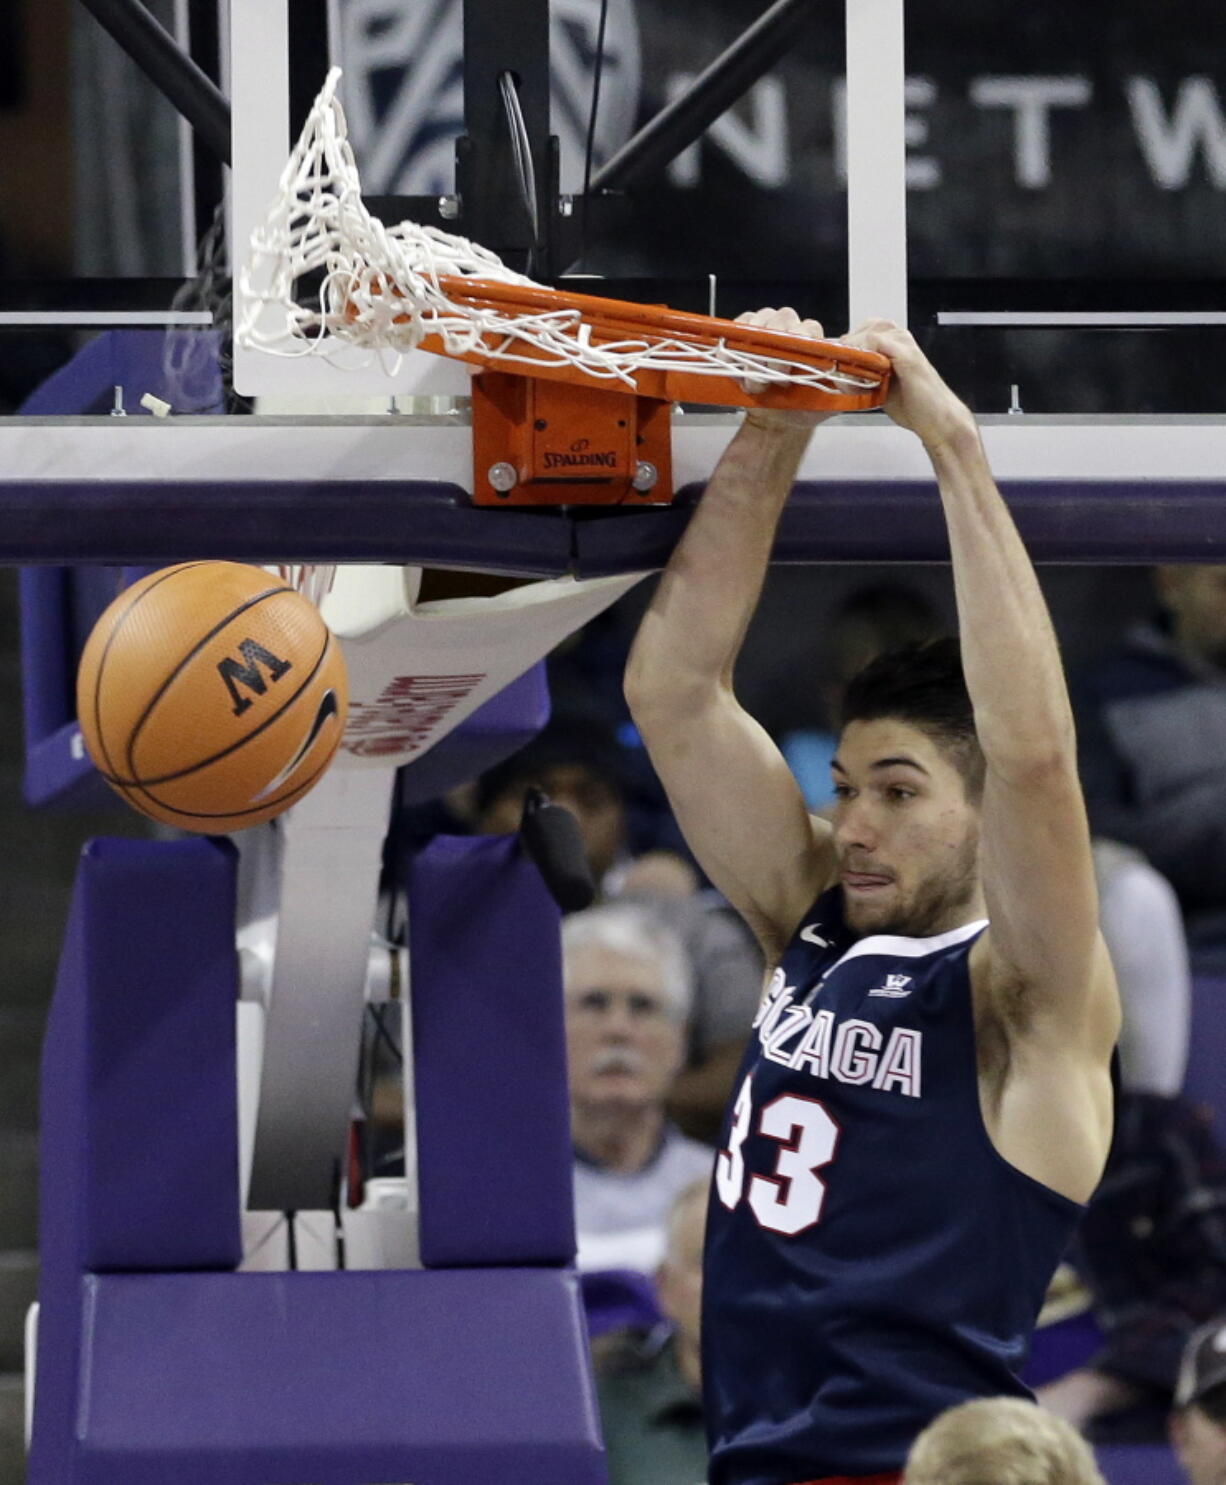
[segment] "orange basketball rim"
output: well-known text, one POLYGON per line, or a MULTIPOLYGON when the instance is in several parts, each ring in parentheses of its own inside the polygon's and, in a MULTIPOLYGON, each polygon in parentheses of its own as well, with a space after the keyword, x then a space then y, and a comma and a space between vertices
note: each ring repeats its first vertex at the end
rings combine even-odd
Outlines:
MULTIPOLYGON (((394 315, 393 324, 419 323, 425 331, 419 348, 465 360, 484 370, 472 386, 474 504, 490 506, 666 504, 673 499, 670 412, 673 403, 837 412, 865 411, 882 405, 889 387, 890 362, 879 354, 801 335, 696 314, 473 276, 439 275, 434 283, 451 307, 394 315), (446 334, 442 321, 473 316, 473 334, 446 334)), ((371 296, 401 291, 377 280, 366 285, 371 296)), ((351 323, 362 317, 361 306, 349 300, 343 312, 351 323)))
MULTIPOLYGON (((457 306, 491 310, 506 318, 570 315, 585 345, 632 355, 642 348, 649 362, 627 372, 638 395, 668 402, 849 412, 879 408, 888 392, 890 364, 885 356, 831 342, 699 314, 546 288, 471 277, 439 275, 438 289, 457 306), (773 382, 751 393, 738 376, 686 369, 684 359, 714 349, 768 363, 774 372, 800 380, 773 382), (822 380, 805 379, 805 373, 817 373, 822 380), (676 364, 660 367, 660 356, 676 364)), ((625 390, 625 381, 613 373, 601 374, 555 357, 534 339, 515 335, 513 330, 487 333, 480 346, 462 353, 460 358, 486 368, 592 387, 625 390)), ((439 334, 427 333, 419 347, 440 354, 450 354, 439 334)), ((351 303, 346 317, 355 319, 360 311, 351 303)), ((408 323, 411 315, 397 316, 394 323, 408 323)))

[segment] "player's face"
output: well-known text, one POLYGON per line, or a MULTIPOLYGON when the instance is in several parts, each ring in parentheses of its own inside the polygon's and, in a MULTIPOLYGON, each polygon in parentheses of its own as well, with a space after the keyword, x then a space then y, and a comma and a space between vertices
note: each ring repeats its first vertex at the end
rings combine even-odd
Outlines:
POLYGON ((569 1083, 572 1102, 589 1110, 637 1109, 663 1101, 683 1060, 684 1028, 675 1018, 658 967, 651 958, 628 955, 601 944, 587 944, 567 952, 565 970, 565 1001, 569 1083))
POLYGON ((1171 1437, 1181 1465, 1188 1477, 1189 1485, 1223 1485, 1226 1480, 1226 1428, 1212 1419, 1198 1407, 1192 1406, 1173 1415, 1171 1419, 1171 1437))
POLYGON ((888 933, 924 937, 960 926, 983 913, 978 876, 978 810, 967 798, 962 777, 947 755, 924 732, 901 720, 884 719, 849 723, 844 730, 832 768, 836 798, 833 819, 847 925, 859 934, 888 933))

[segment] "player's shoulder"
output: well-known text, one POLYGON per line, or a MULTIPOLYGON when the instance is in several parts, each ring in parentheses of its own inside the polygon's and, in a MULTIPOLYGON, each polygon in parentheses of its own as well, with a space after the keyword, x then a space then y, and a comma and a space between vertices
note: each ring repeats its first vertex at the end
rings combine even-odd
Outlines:
POLYGON ((980 1024, 995 1023, 1004 1039, 1015 1048, 1023 1042, 1045 1043, 1062 1057, 1086 1057, 1094 1064, 1104 1066, 1117 1042, 1120 1028, 1120 1005, 1116 973, 1100 928, 1096 931, 1084 972, 1084 994, 1078 998, 1081 1009, 1071 1029, 1068 1015, 1069 987, 1024 974, 996 950, 990 925, 974 945, 968 961, 977 1020, 980 1024))

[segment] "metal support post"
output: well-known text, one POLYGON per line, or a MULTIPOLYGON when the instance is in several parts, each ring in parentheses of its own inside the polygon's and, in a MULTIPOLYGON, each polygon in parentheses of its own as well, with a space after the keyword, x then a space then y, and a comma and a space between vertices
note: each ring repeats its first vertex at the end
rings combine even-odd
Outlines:
POLYGON ((549 0, 519 0, 512 6, 501 0, 466 0, 464 7, 464 66, 465 134, 457 142, 458 221, 455 228, 522 270, 543 244, 556 203, 556 173, 550 166, 549 0), (521 163, 517 163, 517 120, 522 118, 521 163))
POLYGON ((690 87, 647 124, 593 176, 592 191, 620 190, 666 167, 784 56, 800 31, 813 14, 814 0, 778 0, 701 74, 690 87))
POLYGON ((139 0, 82 0, 89 11, 191 124, 215 155, 227 165, 231 160, 231 122, 229 105, 219 89, 182 50, 139 0))
POLYGON ((907 245, 907 208, 905 166, 905 131, 904 0, 846 0, 847 104, 847 189, 849 318, 853 326, 870 317, 885 317, 905 326, 908 319, 907 245))

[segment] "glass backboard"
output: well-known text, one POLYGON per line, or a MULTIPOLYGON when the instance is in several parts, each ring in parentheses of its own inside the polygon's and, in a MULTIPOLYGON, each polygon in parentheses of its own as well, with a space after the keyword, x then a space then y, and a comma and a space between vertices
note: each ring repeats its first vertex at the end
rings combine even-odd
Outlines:
MULTIPOLYGON (((1171 19, 1139 5, 1086 14, 1054 3, 998 15, 963 0, 912 0, 904 6, 873 0, 851 7, 813 7, 784 53, 694 142, 625 188, 581 198, 600 15, 596 0, 553 0, 550 25, 550 128, 559 142, 558 188, 576 256, 551 268, 602 275, 612 293, 732 314, 764 302, 791 302, 836 330, 871 305, 908 321, 976 410, 1131 414, 1215 411, 1219 400, 1202 372, 1220 341, 1226 298, 1218 282, 1226 169, 1225 81, 1204 64, 1226 20, 1203 0, 1171 19)), ((332 59, 345 67, 343 94, 365 189, 388 211, 395 196, 456 203, 455 141, 463 132, 464 7, 456 0, 399 5, 307 0, 327 22, 306 27, 316 51, 290 37, 285 0, 252 0, 235 14, 231 43, 235 138, 234 242, 263 209, 295 119, 332 59)), ((638 130, 683 93, 770 8, 718 0, 679 25, 665 0, 613 0, 608 8, 593 155, 594 178, 638 130)), ((250 368, 240 352, 238 375, 304 385, 316 368, 250 368)), ((506 30, 496 7, 470 2, 470 22, 506 30)))

